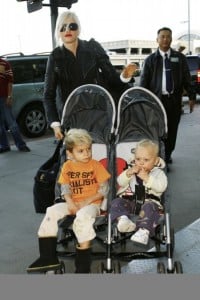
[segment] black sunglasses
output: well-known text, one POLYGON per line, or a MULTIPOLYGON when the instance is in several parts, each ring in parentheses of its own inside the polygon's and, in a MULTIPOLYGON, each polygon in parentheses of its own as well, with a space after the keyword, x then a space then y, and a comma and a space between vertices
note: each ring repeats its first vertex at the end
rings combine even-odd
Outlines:
POLYGON ((60 30, 60 32, 64 32, 68 30, 72 31, 76 31, 78 28, 78 24, 76 23, 70 23, 68 24, 63 24, 60 30))

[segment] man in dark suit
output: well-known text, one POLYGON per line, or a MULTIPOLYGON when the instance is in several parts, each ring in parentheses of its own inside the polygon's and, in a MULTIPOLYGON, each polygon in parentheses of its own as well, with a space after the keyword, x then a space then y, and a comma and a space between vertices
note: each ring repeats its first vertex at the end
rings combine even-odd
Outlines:
POLYGON ((191 79, 189 70, 185 56, 182 53, 171 48, 172 36, 172 31, 170 28, 164 27, 157 31, 157 37, 158 49, 146 58, 141 76, 140 86, 141 86, 150 90, 160 99, 166 111, 168 127, 168 133, 167 138, 165 141, 165 158, 167 164, 172 162, 171 154, 175 148, 177 134, 182 108, 182 98, 183 90, 186 89, 189 99, 190 109, 191 113, 193 111, 195 95, 191 85, 191 79), (168 59, 168 65, 165 64, 168 59))

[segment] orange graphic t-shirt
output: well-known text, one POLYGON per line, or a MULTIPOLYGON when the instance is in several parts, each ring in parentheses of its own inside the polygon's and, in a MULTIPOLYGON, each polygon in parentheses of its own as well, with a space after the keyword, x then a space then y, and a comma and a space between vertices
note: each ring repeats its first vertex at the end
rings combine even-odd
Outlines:
MULTIPOLYGON (((70 185, 72 198, 75 202, 79 202, 84 200, 88 197, 95 195, 99 189, 99 184, 100 184, 106 181, 110 178, 110 174, 108 172, 101 163, 93 159, 92 159, 87 163, 83 163, 67 160, 63 165, 58 181, 61 184, 66 184, 70 185)), ((93 203, 100 203, 102 200, 97 200, 93 203)))

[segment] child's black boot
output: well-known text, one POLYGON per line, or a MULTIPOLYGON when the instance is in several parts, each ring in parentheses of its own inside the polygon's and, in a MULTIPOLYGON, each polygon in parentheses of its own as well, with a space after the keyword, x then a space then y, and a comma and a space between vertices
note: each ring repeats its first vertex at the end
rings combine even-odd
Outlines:
POLYGON ((39 247, 40 257, 27 268, 27 272, 44 272, 49 270, 53 270, 59 267, 60 265, 60 263, 57 257, 56 251, 57 243, 57 238, 55 237, 46 237, 44 238, 39 238, 39 247))
POLYGON ((90 273, 91 259, 91 248, 85 249, 76 248, 75 266, 75 273, 90 273))

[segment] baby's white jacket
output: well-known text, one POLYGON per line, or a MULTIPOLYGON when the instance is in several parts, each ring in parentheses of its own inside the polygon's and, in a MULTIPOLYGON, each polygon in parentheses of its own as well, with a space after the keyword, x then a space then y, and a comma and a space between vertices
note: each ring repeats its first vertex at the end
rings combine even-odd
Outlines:
MULTIPOLYGON (((143 182, 144 187, 145 185, 145 190, 147 194, 152 194, 160 198, 160 197, 166 189, 167 187, 168 182, 167 177, 163 169, 165 167, 165 163, 163 159, 160 158, 159 164, 152 169, 149 174, 149 178, 147 182, 143 182)), ((126 190, 130 189, 134 194, 135 190, 135 185, 139 184, 137 183, 135 174, 130 177, 126 176, 127 169, 124 171, 118 176, 117 181, 120 187, 117 193, 118 196, 121 196, 126 190)))

